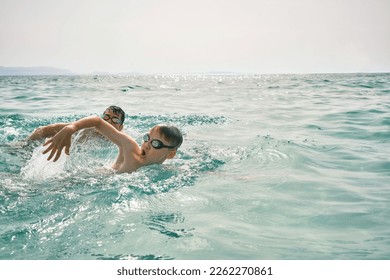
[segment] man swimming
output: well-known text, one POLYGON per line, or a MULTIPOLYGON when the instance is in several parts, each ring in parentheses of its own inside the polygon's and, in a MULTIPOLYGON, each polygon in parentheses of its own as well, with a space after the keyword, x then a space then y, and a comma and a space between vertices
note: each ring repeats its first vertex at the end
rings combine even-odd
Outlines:
POLYGON ((65 154, 69 155, 72 134, 80 130, 87 128, 93 128, 118 146, 119 152, 117 158, 111 167, 118 173, 131 173, 135 171, 140 167, 152 164, 162 164, 166 159, 170 159, 174 157, 183 140, 180 130, 176 126, 160 125, 154 126, 148 133, 144 135, 143 142, 141 146, 130 136, 118 130, 98 116, 90 116, 66 125, 51 138, 46 141, 44 146, 48 146, 43 154, 50 153, 47 160, 57 161, 65 147, 65 154))
MULTIPOLYGON (((119 131, 123 130, 123 126, 125 119, 125 113, 121 107, 115 106, 110 106, 103 112, 102 118, 109 123, 119 131)), ((56 123, 37 128, 28 138, 27 140, 30 141, 38 140, 44 138, 52 137, 59 131, 70 123, 56 123)), ((82 140, 90 136, 96 136, 98 135, 95 130, 92 129, 88 131, 86 130, 82 136, 82 140)))

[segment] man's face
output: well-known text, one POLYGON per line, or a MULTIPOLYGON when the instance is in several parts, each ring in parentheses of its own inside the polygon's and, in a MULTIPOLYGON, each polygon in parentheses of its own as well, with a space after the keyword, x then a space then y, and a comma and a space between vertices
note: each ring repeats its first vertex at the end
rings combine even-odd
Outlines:
POLYGON ((161 142, 162 144, 166 146, 170 146, 171 144, 159 133, 159 129, 157 128, 152 128, 148 133, 148 137, 145 138, 143 143, 141 147, 142 152, 142 156, 149 164, 158 163, 162 163, 167 159, 173 158, 176 154, 176 149, 169 148, 165 147, 159 149, 154 147, 153 148, 152 142, 153 140, 157 140, 161 142))
POLYGON ((111 109, 107 109, 104 113, 103 115, 103 119, 107 122, 109 123, 119 131, 121 131, 123 127, 123 126, 121 123, 121 114, 117 114, 112 111, 111 109))

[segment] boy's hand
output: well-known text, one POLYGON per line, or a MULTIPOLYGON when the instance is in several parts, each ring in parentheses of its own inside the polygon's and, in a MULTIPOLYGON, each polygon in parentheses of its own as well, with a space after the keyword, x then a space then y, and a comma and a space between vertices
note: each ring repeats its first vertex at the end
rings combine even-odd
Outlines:
POLYGON ((63 148, 65 148, 65 154, 69 155, 69 151, 71 144, 71 137, 74 132, 74 131, 71 126, 72 125, 69 125, 60 130, 57 134, 54 135, 54 137, 48 140, 44 143, 44 146, 50 145, 48 147, 43 153, 44 154, 48 153, 50 150, 50 154, 47 160, 51 160, 55 155, 53 162, 56 162, 60 156, 62 152, 63 148))

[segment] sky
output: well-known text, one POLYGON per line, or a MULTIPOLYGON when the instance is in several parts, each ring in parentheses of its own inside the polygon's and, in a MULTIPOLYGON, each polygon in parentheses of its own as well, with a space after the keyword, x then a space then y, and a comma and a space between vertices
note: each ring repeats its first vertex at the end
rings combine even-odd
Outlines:
POLYGON ((15 67, 49 66, 67 69, 76 73, 85 74, 98 71, 116 73, 127 72, 150 73, 176 73, 229 72, 266 74, 273 73, 303 73, 390 72, 390 0, 108 0, 0 0, 0 66, 15 67))

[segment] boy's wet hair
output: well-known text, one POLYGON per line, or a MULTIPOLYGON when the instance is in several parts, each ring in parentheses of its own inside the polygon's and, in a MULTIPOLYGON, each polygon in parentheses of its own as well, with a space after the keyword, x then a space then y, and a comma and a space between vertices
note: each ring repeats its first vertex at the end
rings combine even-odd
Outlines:
POLYGON ((161 124, 156 126, 163 137, 168 141, 170 145, 175 147, 177 149, 180 147, 183 141, 183 137, 181 132, 176 126, 170 125, 161 124))
POLYGON ((112 110, 112 112, 116 114, 121 116, 121 124, 123 124, 125 120, 125 113, 122 108, 121 108, 117 106, 112 106, 108 107, 105 111, 110 110, 108 109, 112 110))

